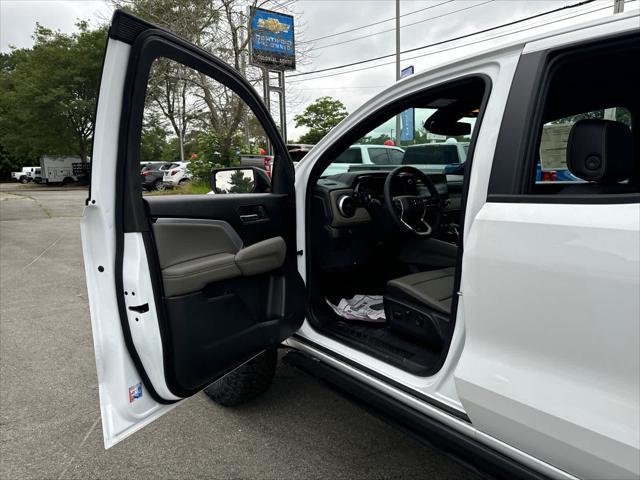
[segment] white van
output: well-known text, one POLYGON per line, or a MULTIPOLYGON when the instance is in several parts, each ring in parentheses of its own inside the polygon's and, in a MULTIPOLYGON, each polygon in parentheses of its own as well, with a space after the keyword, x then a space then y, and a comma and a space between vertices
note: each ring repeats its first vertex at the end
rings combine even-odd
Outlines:
MULTIPOLYGON (((116 11, 110 28, 97 111, 92 184, 81 227, 105 444, 108 449, 203 389, 219 404, 232 407, 267 390, 276 367, 276 350, 284 341, 291 362, 335 384, 438 445, 464 452, 467 462, 507 478, 578 478, 637 479, 640 474, 640 111, 638 88, 640 57, 640 17, 636 10, 513 41, 408 77, 372 98, 329 132, 294 169, 285 144, 260 97, 239 72, 206 51, 122 11, 116 11), (139 141, 150 61, 162 55, 191 67, 239 95, 267 133, 275 154, 270 187, 256 181, 253 168, 223 169, 221 178, 251 193, 204 195, 143 196, 139 176, 139 141), (323 175, 348 147, 406 109, 414 107, 430 133, 469 143, 457 205, 445 174, 427 174, 411 166, 323 175), (571 125, 563 160, 579 182, 536 181, 543 127, 549 124, 571 125)), ((215 424, 217 409, 205 421, 215 424)))

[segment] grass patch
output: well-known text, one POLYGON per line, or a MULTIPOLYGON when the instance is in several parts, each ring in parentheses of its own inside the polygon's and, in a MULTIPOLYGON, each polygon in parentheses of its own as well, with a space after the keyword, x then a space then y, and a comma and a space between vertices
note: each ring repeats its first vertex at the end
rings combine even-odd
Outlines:
POLYGON ((200 181, 189 181, 191 182, 186 182, 173 189, 169 188, 163 191, 157 191, 145 192, 145 195, 150 195, 154 196, 159 195, 174 195, 197 194, 207 194, 211 189, 208 183, 200 181))

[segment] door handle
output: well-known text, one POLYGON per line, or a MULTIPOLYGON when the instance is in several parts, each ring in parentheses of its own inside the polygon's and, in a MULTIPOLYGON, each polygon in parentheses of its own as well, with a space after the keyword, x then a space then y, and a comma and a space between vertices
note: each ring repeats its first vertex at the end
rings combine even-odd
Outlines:
POLYGON ((248 206, 241 206, 238 212, 240 220, 244 223, 260 221, 268 218, 264 206, 260 205, 250 205, 248 206))

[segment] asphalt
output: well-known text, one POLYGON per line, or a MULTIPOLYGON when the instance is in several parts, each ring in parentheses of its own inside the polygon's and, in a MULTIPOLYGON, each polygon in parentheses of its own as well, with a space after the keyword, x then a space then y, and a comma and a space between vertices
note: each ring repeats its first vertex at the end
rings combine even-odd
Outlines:
POLYGON ((80 241, 79 223, 86 191, 82 189, 21 188, 0 184, 0 479, 44 478, 51 479, 84 478, 126 479, 145 478, 182 479, 203 478, 381 478, 472 479, 479 476, 454 459, 368 413, 326 385, 281 361, 272 387, 262 398, 240 408, 226 409, 214 404, 202 393, 185 401, 170 413, 109 450, 104 451, 100 420, 96 375, 80 241))

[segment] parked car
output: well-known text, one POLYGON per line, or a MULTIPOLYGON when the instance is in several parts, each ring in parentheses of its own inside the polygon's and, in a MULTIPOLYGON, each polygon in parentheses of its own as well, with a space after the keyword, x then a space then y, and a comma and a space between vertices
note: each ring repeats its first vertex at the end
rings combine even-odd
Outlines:
POLYGON ((32 167, 24 167, 19 171, 11 172, 11 178, 21 183, 25 184, 33 180, 32 174, 39 168, 31 166, 32 167))
POLYGON ((437 173, 442 173, 446 165, 460 164, 465 162, 469 146, 469 142, 457 142, 455 139, 451 138, 443 143, 433 143, 412 145, 405 147, 405 151, 401 161, 401 165, 408 165, 419 166, 421 170, 437 173))
POLYGON ((187 170, 188 162, 175 162, 171 167, 164 170, 162 182, 163 182, 165 188, 174 188, 191 180, 191 173, 187 170))
POLYGON ((156 162, 154 163, 149 163, 142 167, 140 175, 141 177, 142 188, 147 191, 158 190, 162 190, 166 189, 166 185, 164 182, 164 175, 166 171, 179 166, 179 163, 169 162, 156 162))
POLYGON ((381 145, 362 145, 356 144, 351 146, 334 160, 329 167, 324 173, 325 176, 333 175, 350 171, 351 167, 365 168, 378 165, 383 166, 397 166, 402 164, 402 159, 404 155, 404 150, 400 147, 381 145))
MULTIPOLYGON (((459 59, 450 51, 447 62, 404 79, 373 97, 339 124, 313 148, 295 170, 288 162, 285 143, 261 98, 239 72, 202 49, 122 11, 116 11, 110 28, 96 118, 92 185, 81 227, 105 447, 111 447, 204 389, 212 400, 227 407, 251 400, 269 388, 277 363, 277 347, 288 346, 287 361, 328 381, 437 445, 464 456, 468 463, 503 478, 582 478, 637 479, 640 474, 640 182, 638 75, 640 52, 640 16, 636 10, 552 30, 553 16, 538 30, 459 59), (260 189, 250 169, 221 175, 227 184, 215 195, 137 196, 138 145, 129 143, 140 134, 148 60, 159 55, 178 59, 238 93, 268 132, 277 157, 269 190, 260 189), (465 179, 457 212, 451 209, 446 174, 426 174, 408 164, 389 171, 348 172, 323 176, 345 152, 348 159, 370 157, 362 145, 347 147, 408 108, 422 109, 429 134, 469 138, 469 150, 461 172, 465 179), (569 184, 534 181, 542 128, 549 123, 571 126, 563 161, 580 182, 569 184), (458 217, 459 241, 443 240, 440 221, 446 214, 458 217)), ((216 409, 206 421, 216 424, 216 409)))

